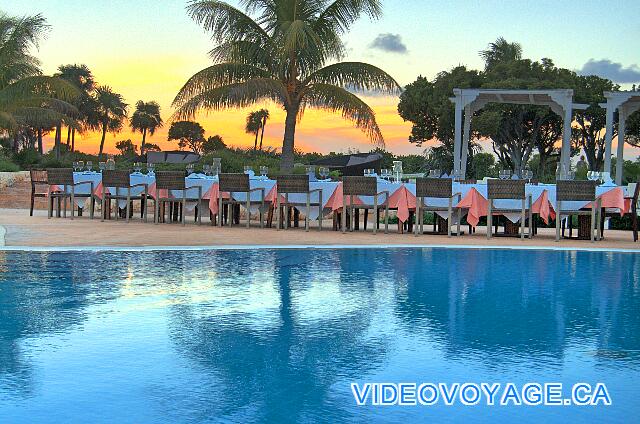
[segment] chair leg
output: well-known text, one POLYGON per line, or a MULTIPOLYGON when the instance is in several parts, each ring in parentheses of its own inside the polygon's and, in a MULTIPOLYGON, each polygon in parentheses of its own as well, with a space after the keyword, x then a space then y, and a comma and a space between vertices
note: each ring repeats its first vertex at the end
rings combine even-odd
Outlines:
POLYGON ((342 233, 345 233, 346 231, 346 219, 347 209, 346 200, 346 196, 343 195, 343 206, 342 210, 341 219, 342 233))
POLYGON ((638 223, 637 210, 635 204, 632 208, 632 224, 633 238, 634 242, 638 242, 638 223))
POLYGON ((387 234, 388 234, 388 227, 389 211, 388 200, 388 196, 387 196, 385 208, 385 229, 384 233, 387 234))
POLYGON ((186 224, 186 199, 184 195, 185 191, 183 191, 183 198, 181 204, 182 208, 181 219, 181 223, 184 227, 186 224))
POLYGON ((35 188, 32 188, 31 196, 30 209, 30 216, 33 216, 34 205, 35 199, 35 188))
MULTIPOLYGON (((374 210, 378 210, 378 195, 374 196, 374 210)), ((374 224, 373 233, 374 235, 377 234, 377 229, 375 225, 374 224)), ((368 209, 364 209, 365 214, 369 213, 368 212, 368 209)), ((366 228, 365 226, 365 230, 366 232, 366 228)))
POLYGON ((492 226, 493 222, 492 209, 492 200, 489 200, 488 204, 487 223, 487 239, 491 239, 492 237, 492 226))
POLYGON ((220 227, 220 229, 223 225, 223 204, 222 193, 219 193, 218 208, 218 227, 220 227))
POLYGON ((525 236, 525 199, 522 199, 521 221, 521 240, 524 240, 525 236))
POLYGON ((54 200, 50 193, 49 192, 49 197, 47 198, 48 204, 48 219, 51 219, 53 215, 53 204, 54 200))
POLYGON ((419 226, 420 222, 420 208, 421 198, 416 198, 415 222, 414 227, 414 236, 417 237, 418 235, 419 226))
POLYGON ((447 233, 448 237, 451 237, 452 216, 452 198, 449 198, 448 210, 447 227, 447 233))
POLYGON ((305 220, 305 231, 308 232, 309 230, 309 225, 310 205, 310 193, 307 193, 306 213, 305 220))
POLYGON ((562 219, 561 212, 561 202, 557 202, 556 226, 556 242, 559 242, 560 238, 561 226, 562 219))
POLYGON ((596 225, 595 221, 596 219, 595 206, 592 206, 591 211, 591 219, 590 236, 591 242, 594 242, 595 240, 595 225, 596 225))

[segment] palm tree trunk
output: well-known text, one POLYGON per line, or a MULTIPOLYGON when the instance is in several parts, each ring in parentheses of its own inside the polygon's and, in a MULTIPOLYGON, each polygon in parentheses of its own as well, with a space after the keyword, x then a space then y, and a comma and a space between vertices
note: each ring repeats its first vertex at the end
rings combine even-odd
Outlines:
POLYGON ((60 154, 61 134, 61 125, 60 123, 56 126, 55 139, 55 155, 56 159, 60 159, 60 154))
POLYGON ((43 132, 42 128, 38 128, 37 133, 37 145, 39 154, 42 155, 43 153, 43 132))
POLYGON ((263 142, 264 132, 266 124, 266 117, 263 117, 261 128, 261 132, 260 141, 259 150, 262 151, 263 142))
POLYGON ((140 154, 143 155, 145 150, 145 146, 146 134, 147 130, 148 129, 144 128, 142 134, 142 140, 140 150, 140 154))
POLYGON ((71 151, 74 152, 75 152, 75 127, 72 131, 71 142, 71 151))
POLYGON ((102 134, 100 146, 99 151, 98 161, 101 161, 102 159, 104 144, 106 135, 107 125, 108 124, 104 123, 102 129, 102 134))
POLYGON ((297 116, 299 108, 299 106, 293 106, 288 108, 285 123, 285 128, 281 158, 281 171, 290 172, 293 170, 294 160, 294 142, 297 116))
POLYGON ((254 147, 254 151, 258 150, 257 149, 257 143, 259 131, 259 130, 260 129, 256 130, 255 135, 254 147))
POLYGON ((67 147, 70 147, 71 133, 71 127, 68 127, 67 138, 66 143, 67 147))

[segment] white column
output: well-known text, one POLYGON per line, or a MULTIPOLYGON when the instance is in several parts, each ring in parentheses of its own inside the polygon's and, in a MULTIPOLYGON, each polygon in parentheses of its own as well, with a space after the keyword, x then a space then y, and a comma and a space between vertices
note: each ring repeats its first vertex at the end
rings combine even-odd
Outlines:
POLYGON ((468 154, 470 135, 470 127, 472 115, 471 108, 469 105, 464 108, 464 119, 463 138, 461 154, 461 161, 460 168, 462 172, 464 178, 466 178, 466 170, 468 154))
POLYGON ((613 127, 613 121, 614 107, 607 102, 606 109, 606 123, 605 144, 605 148, 604 167, 603 171, 611 173, 611 163, 612 149, 613 127))
POLYGON ((619 185, 622 183, 623 170, 624 156, 624 141, 625 137, 626 115, 626 111, 623 107, 619 107, 619 118, 618 141, 616 163, 616 184, 619 185))
POLYGON ((462 99, 458 96, 456 96, 455 103, 455 116, 454 123, 455 127, 454 138, 454 156, 453 160, 454 172, 460 170, 461 145, 462 139, 460 131, 461 131, 462 119, 462 105, 461 103, 462 99))
POLYGON ((562 137, 561 156, 561 162, 564 166, 566 172, 568 172, 570 165, 570 153, 571 131, 572 113, 572 109, 571 104, 567 104, 564 108, 564 121, 562 137))

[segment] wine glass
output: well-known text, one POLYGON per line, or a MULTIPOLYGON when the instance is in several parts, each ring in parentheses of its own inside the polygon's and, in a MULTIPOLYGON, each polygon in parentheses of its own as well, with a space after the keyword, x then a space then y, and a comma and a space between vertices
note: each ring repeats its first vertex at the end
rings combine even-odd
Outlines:
POLYGON ((84 162, 85 161, 79 161, 77 162, 78 170, 79 172, 83 170, 85 165, 84 162))
POLYGON ((244 173, 247 174, 251 175, 251 174, 253 170, 252 171, 252 166, 248 165, 245 165, 244 168, 244 173))
POLYGON ((72 167, 75 173, 77 171, 78 163, 77 161, 73 161, 72 163, 72 167))
POLYGON ((155 166, 155 164, 153 163, 147 163, 147 173, 150 175, 155 175, 155 170, 154 172, 155 166))
POLYGON ((134 162, 133 167, 134 173, 140 173, 140 172, 142 168, 142 164, 139 162, 134 162))
POLYGON ((530 169, 526 168, 523 172, 523 178, 527 180, 530 183, 531 178, 533 177, 533 173, 530 169))
POLYGON ((266 166, 260 166, 260 169, 259 167, 261 177, 266 180, 267 178, 268 171, 268 167, 266 166))
POLYGON ((86 168, 88 172, 91 172, 92 170, 93 165, 92 161, 87 161, 86 164, 86 168))
POLYGON ((106 168, 106 162, 104 161, 100 161, 98 164, 100 172, 103 172, 106 168))
POLYGON ((429 177, 432 178, 439 178, 441 174, 441 171, 438 169, 431 169, 429 172, 429 177))
POLYGON ((188 175, 190 175, 194 173, 195 165, 192 163, 190 163, 186 165, 186 170, 188 175))
POLYGON ((211 168, 212 166, 208 164, 204 164, 203 167, 203 171, 206 176, 210 176, 211 172, 211 168))

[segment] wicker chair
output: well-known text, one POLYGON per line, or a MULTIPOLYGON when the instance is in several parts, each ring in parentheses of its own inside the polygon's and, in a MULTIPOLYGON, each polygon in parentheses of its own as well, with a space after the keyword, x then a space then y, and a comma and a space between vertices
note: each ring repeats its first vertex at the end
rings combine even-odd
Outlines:
MULTIPOLYGON (((625 200, 627 200, 630 202, 631 208, 629 212, 631 219, 632 223, 632 227, 633 237, 634 242, 638 242, 638 217, 637 208, 640 191, 640 178, 634 188, 631 196, 625 196, 625 200)), ((605 217, 619 216, 621 215, 617 212, 612 211, 607 213, 606 209, 601 209, 600 236, 602 239, 604 235, 604 221, 605 217)))
POLYGON ((31 189, 30 208, 30 216, 33 216, 34 205, 36 197, 46 198, 48 195, 48 187, 47 170, 30 170, 31 189), (38 186, 43 186, 42 190, 38 190, 38 186))
POLYGON ((590 235, 591 241, 600 240, 600 220, 596 218, 601 206, 601 199, 596 198, 596 182, 592 181, 570 181, 558 180, 556 184, 556 241, 560 241, 562 216, 566 216, 570 218, 571 215, 591 215, 591 224, 590 235), (588 209, 584 208, 571 210, 566 210, 562 208, 562 202, 567 201, 588 201, 592 203, 588 209))
POLYGON ((499 209, 499 212, 521 212, 521 239, 525 239, 525 226, 527 216, 529 221, 528 232, 528 238, 532 238, 532 224, 533 220, 532 211, 532 199, 531 195, 527 196, 525 192, 526 180, 508 180, 490 179, 487 181, 488 197, 487 227, 487 237, 489 240, 492 236, 493 215, 494 207, 494 200, 521 200, 521 209, 499 209))
MULTIPOLYGON (((455 197, 459 201, 461 197, 461 193, 452 193, 453 189, 453 179, 427 178, 416 178, 416 222, 414 232, 416 236, 423 233, 423 228, 424 222, 423 211, 430 211, 434 212, 443 211, 448 211, 447 234, 451 238, 451 230, 453 214, 453 202, 455 197), (448 199, 448 207, 430 206, 425 204, 425 198, 441 198, 448 199)), ((461 209, 458 210, 457 234, 460 235, 461 209)))
POLYGON ((181 220, 182 225, 185 225, 186 201, 193 201, 197 202, 196 215, 196 219, 199 225, 201 224, 202 192, 202 186, 197 186, 186 188, 185 175, 185 171, 158 171, 156 174, 156 187, 154 211, 154 222, 159 223, 160 219, 159 213, 163 205, 167 203, 174 204, 180 204, 182 209, 181 220), (182 197, 170 197, 170 190, 181 190, 182 197), (168 190, 167 197, 160 197, 160 190, 168 190), (188 196, 188 192, 197 192, 197 196, 188 196))
POLYGON ((103 201, 102 210, 102 221, 107 218, 110 210, 110 205, 112 200, 116 200, 116 219, 118 219, 119 213, 118 200, 126 200, 126 222, 129 222, 131 213, 131 205, 132 201, 139 200, 141 203, 141 212, 144 222, 147 222, 147 214, 148 184, 144 183, 131 185, 130 178, 130 170, 104 170, 102 173, 102 197, 103 201), (143 187, 143 193, 140 195, 131 195, 131 188, 143 187), (111 188, 115 188, 115 193, 106 192, 111 188), (120 194, 120 189, 126 189, 126 194, 120 194))
POLYGON ((86 198, 90 199, 90 217, 92 220, 94 216, 95 200, 93 195, 94 189, 93 181, 74 182, 73 170, 70 168, 54 168, 52 169, 47 169, 47 182, 49 185, 48 197, 49 195, 48 216, 50 219, 53 215, 53 206, 54 200, 58 201, 57 217, 60 217, 60 204, 64 204, 64 217, 66 217, 66 200, 70 199, 71 219, 74 219, 75 202, 75 198, 86 198), (88 194, 76 193, 75 188, 82 185, 90 185, 90 190, 88 194), (55 185, 63 188, 61 191, 51 191, 50 187, 55 185))
POLYGON ((278 194, 276 202, 277 218, 277 229, 280 230, 283 214, 280 208, 284 208, 286 219, 284 219, 284 228, 286 229, 288 225, 288 208, 291 206, 301 206, 301 203, 294 203, 289 201, 289 194, 306 194, 305 231, 309 231, 309 217, 312 205, 318 207, 319 215, 319 231, 323 230, 322 229, 323 201, 323 194, 322 189, 316 189, 310 190, 309 183, 309 175, 279 175, 277 179, 278 194), (311 195, 317 192, 319 197, 318 202, 311 203, 311 195), (284 194, 284 204, 281 200, 281 194, 284 194))
POLYGON ((218 224, 221 228, 223 224, 222 212, 225 205, 229 205, 229 211, 228 220, 229 226, 232 226, 233 220, 232 211, 234 206, 244 203, 247 211, 247 220, 246 227, 250 229, 250 208, 252 204, 260 204, 259 210, 260 228, 264 227, 263 213, 265 204, 265 188, 260 188, 250 189, 249 174, 230 173, 225 174, 219 174, 219 211, 218 224), (237 201, 233 198, 234 193, 246 193, 246 202, 237 201), (259 201, 251 201, 251 194, 254 192, 260 192, 261 197, 259 201), (223 199, 222 192, 230 192, 229 199, 223 199))
MULTIPOLYGON (((389 199, 389 191, 377 192, 377 181, 376 177, 353 176, 343 176, 343 198, 342 229, 342 233, 346 232, 346 217, 348 209, 351 217, 353 217, 355 207, 353 203, 355 196, 372 196, 374 200, 373 205, 358 205, 357 208, 362 210, 363 208, 367 214, 369 209, 373 210, 375 215, 383 208, 385 211, 385 234, 388 233, 389 199), (381 195, 384 195, 384 202, 380 204, 379 199, 381 195), (347 195, 350 199, 349 205, 346 204, 347 195)), ((376 234, 377 232, 378 223, 374 222, 373 233, 376 234)), ((350 229, 353 231, 353 224, 350 229)), ((364 229, 366 230, 366 224, 364 229)))

